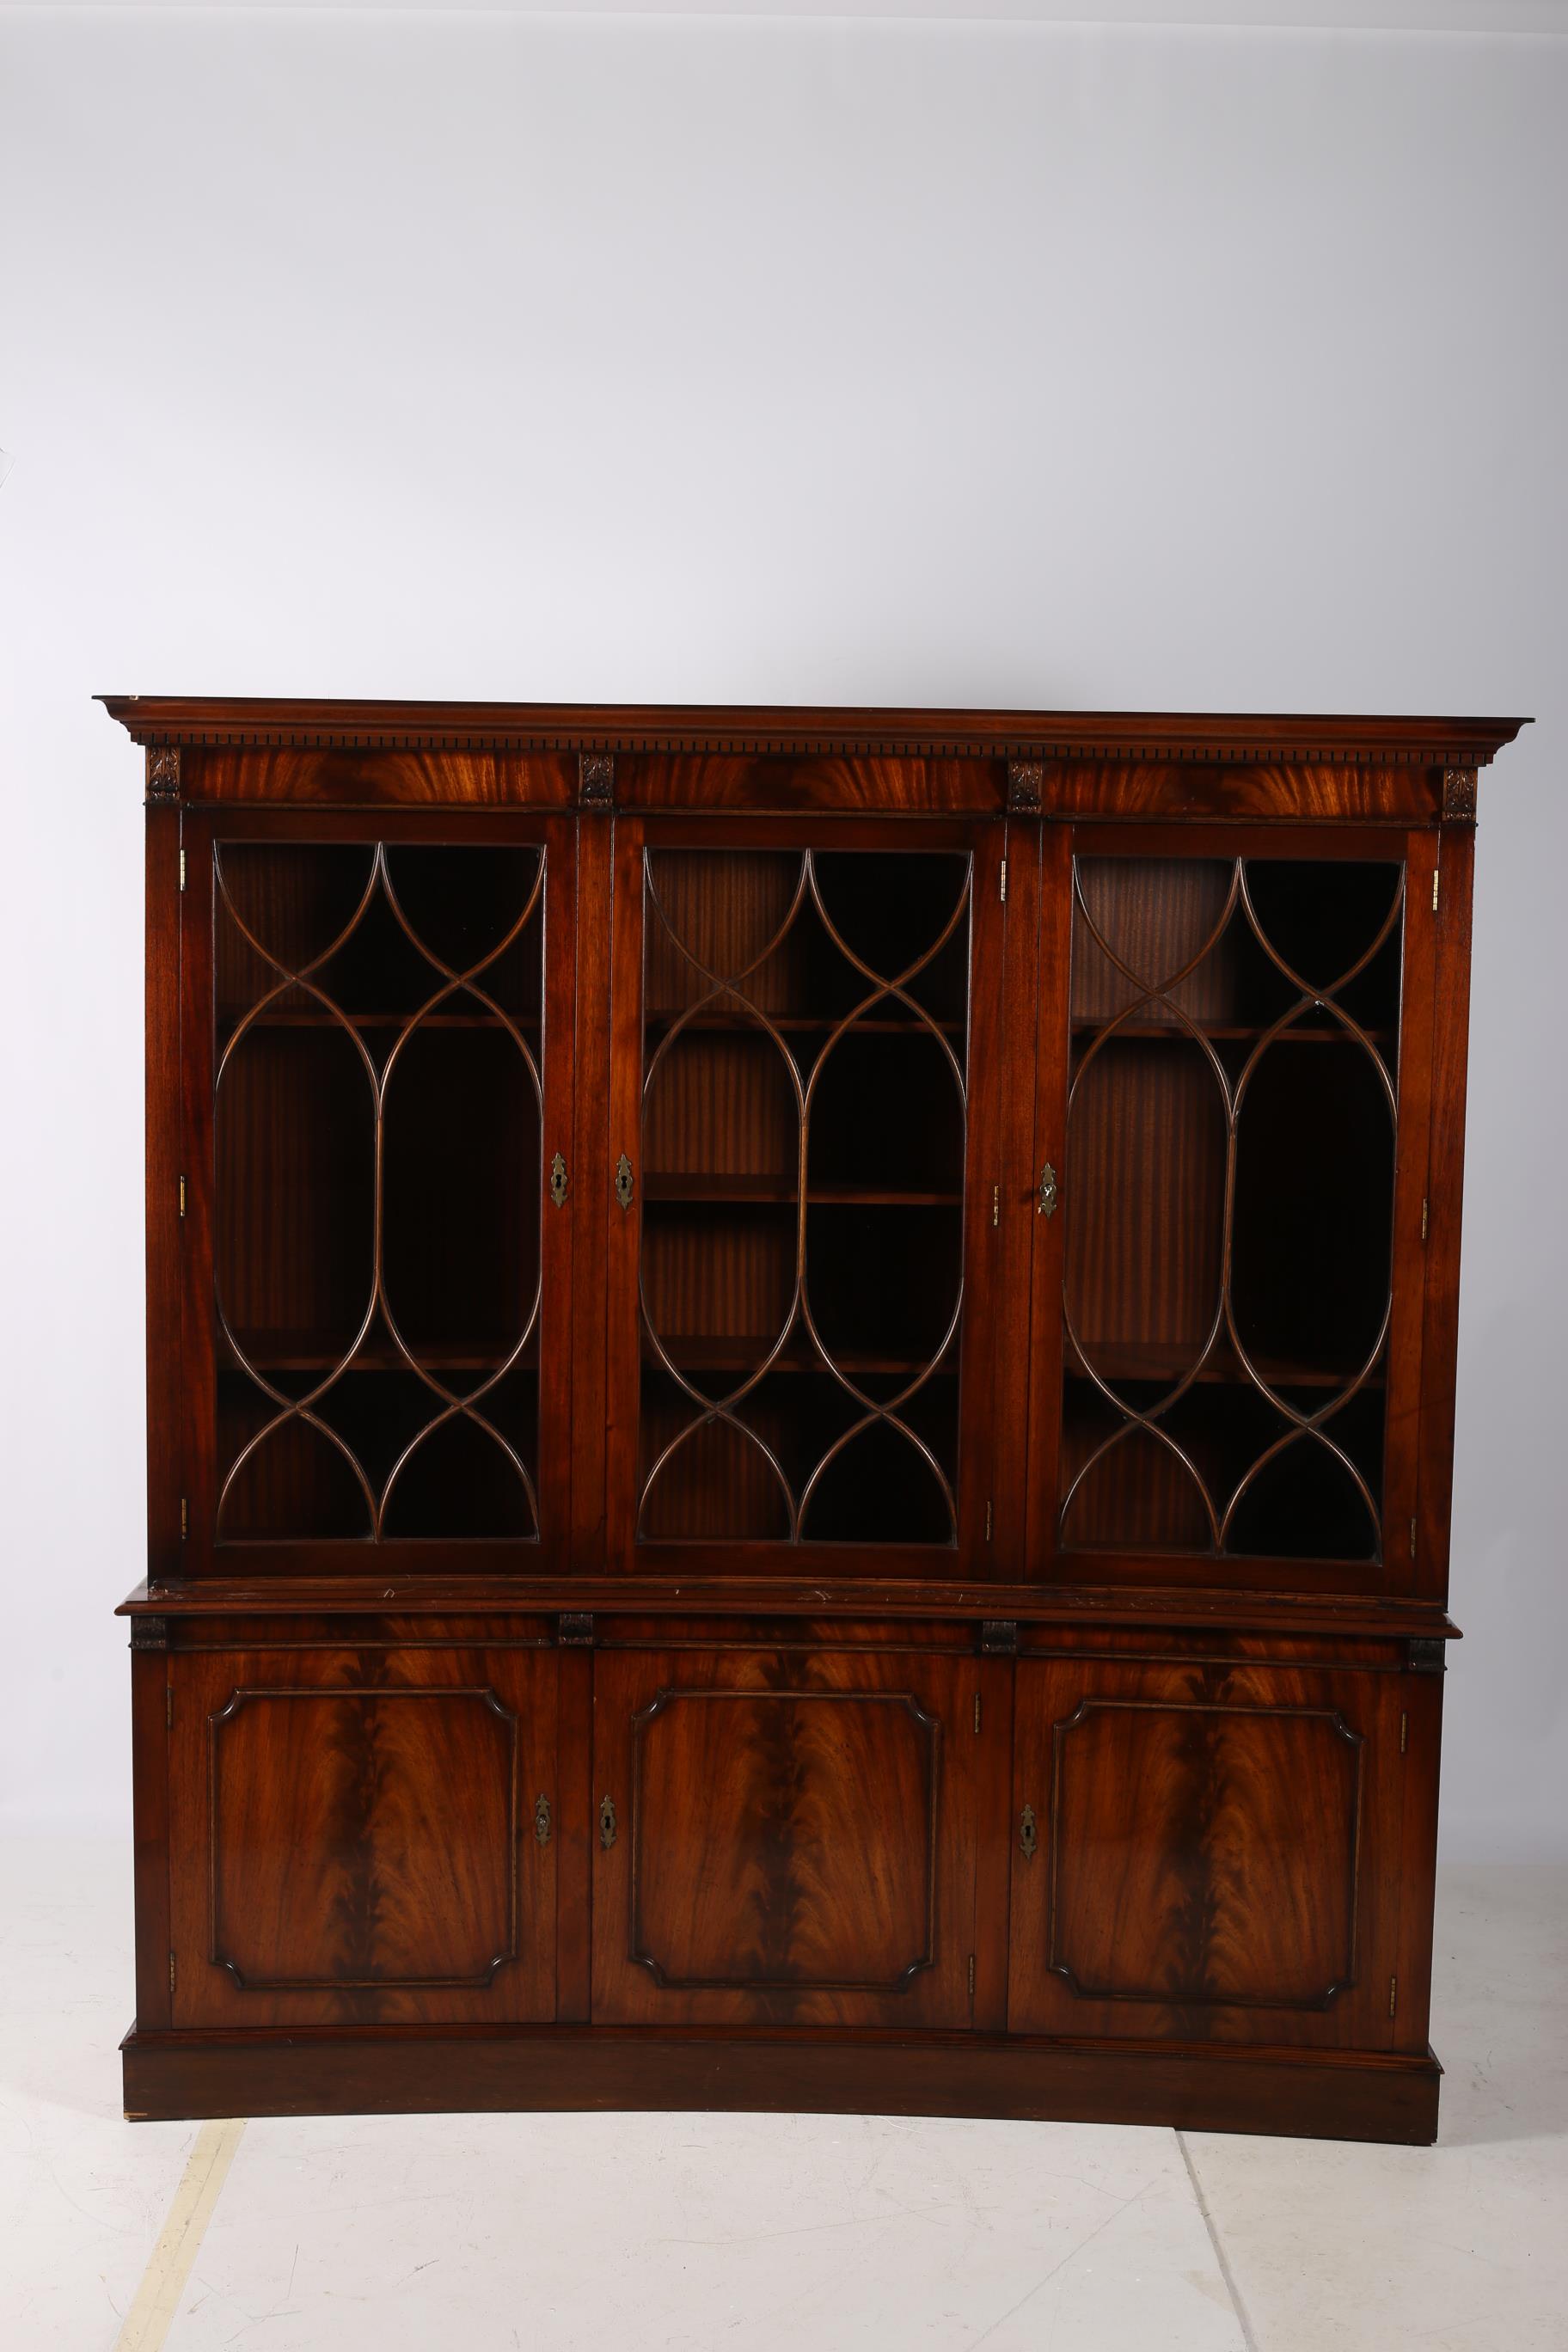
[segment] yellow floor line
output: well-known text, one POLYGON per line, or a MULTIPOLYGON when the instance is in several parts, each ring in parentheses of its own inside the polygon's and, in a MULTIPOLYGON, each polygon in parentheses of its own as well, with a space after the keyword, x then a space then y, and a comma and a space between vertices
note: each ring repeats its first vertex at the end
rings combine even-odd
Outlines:
POLYGON ((115 2347, 115 2352, 161 2352, 246 2125, 242 2119, 226 2119, 204 2123, 115 2347))

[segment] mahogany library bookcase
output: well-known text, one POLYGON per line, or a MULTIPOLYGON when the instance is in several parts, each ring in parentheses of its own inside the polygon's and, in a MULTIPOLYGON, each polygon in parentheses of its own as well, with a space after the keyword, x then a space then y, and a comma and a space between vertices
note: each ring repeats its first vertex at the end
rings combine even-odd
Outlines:
POLYGON ((423 2108, 713 2106, 1090 2118, 1420 2141, 1437 2126, 1428 2011, 1449 1511, 1476 776, 1522 721, 207 700, 107 698, 146 758, 149 1572, 127 1602, 133 1696, 137 2014, 122 2056, 132 2117, 423 2108))

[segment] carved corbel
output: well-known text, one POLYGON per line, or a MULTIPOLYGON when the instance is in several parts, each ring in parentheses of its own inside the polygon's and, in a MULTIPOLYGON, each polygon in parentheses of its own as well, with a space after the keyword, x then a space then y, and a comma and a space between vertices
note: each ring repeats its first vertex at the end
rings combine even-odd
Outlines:
POLYGON ((178 801, 181 790, 181 751, 175 746, 149 747, 146 755, 146 783, 148 803, 167 803, 178 801))
POLYGON ((1007 763, 1007 808, 1010 814, 1039 814, 1043 805, 1044 766, 1041 761, 1010 760, 1007 763))
POLYGON ((1474 822, 1476 817, 1478 770, 1474 766, 1444 768, 1442 814, 1444 821, 1474 822))
POLYGON ((614 754, 599 752, 579 752, 579 802, 584 808, 608 810, 612 805, 615 772, 614 754))

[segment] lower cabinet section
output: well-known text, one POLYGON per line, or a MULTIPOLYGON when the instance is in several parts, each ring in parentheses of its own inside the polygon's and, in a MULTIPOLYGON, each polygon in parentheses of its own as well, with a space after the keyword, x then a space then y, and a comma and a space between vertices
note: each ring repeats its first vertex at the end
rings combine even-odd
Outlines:
POLYGON ((788 2080, 758 2053, 799 2050, 798 2102, 914 2112, 1086 2113, 1421 2139, 1435 2118, 1436 2072, 1426 2047, 1440 1679, 1406 1671, 1403 1643, 1360 1642, 1341 1664, 1303 1641, 1181 1637, 1143 1649, 1103 1631, 1058 1646, 1037 1632, 1018 1657, 983 1655, 969 1627, 872 1628, 858 1643, 820 1626, 799 1637, 602 1629, 591 1652, 481 1630, 303 1638, 253 1620, 242 1643, 202 1637, 199 1619, 178 1628, 165 1658, 137 1662, 140 1981, 136 2112, 199 2113, 201 2097, 265 2099, 237 2050, 287 2051, 292 2104, 312 2105, 309 2051, 321 2051, 321 2105, 441 2105, 440 2077, 407 2053, 460 2028, 469 2064, 450 2104, 508 2104, 475 2075, 476 2053, 532 2031, 495 2074, 522 2104, 789 2104, 788 2080))
POLYGON ((549 1653, 494 1646, 482 1649, 275 1649, 180 1656, 173 1661, 170 1751, 172 2007, 175 2025, 336 2024, 371 2021, 474 2022, 542 2020, 554 2015, 555 1879, 551 1792, 554 1786, 556 1657, 549 1653))
POLYGON ((1021 1663, 1017 1670, 1016 1785, 1018 1843, 1012 1881, 1009 2023, 1016 2032, 1388 2048, 1393 2042, 1397 1964, 1394 1899, 1402 1822, 1400 1680, 1392 1675, 1243 1664, 1062 1661, 1021 1663))

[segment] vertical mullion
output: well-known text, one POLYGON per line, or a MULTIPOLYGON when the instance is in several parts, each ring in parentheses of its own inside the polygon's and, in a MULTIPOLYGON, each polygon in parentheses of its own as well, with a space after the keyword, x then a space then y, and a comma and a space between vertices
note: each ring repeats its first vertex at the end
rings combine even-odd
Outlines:
POLYGON ((1004 1255, 1001 1050, 1005 930, 1000 877, 1006 827, 991 821, 976 827, 971 848, 969 995, 965 1066, 965 1129, 962 1318, 960 1331, 960 1433, 957 1465, 958 1542, 965 1574, 989 1578, 997 1572, 998 1430, 994 1409, 1009 1371, 998 1316, 1000 1262, 1004 1255), (989 1400, 991 1411, 984 1419, 965 1402, 977 1394, 989 1400))
POLYGON ((1068 1149, 1067 1108, 1071 1045, 1070 1016, 1074 835, 1065 823, 1039 822, 1038 956, 1035 987, 1033 1135, 1028 1213, 1031 1225, 1029 1437, 1025 1576, 1049 1576, 1058 1548, 1056 1528, 1063 1402, 1062 1328, 1066 1217, 1070 1216, 1074 1177, 1068 1149), (1047 1160, 1056 1169, 1058 1207, 1048 1218, 1038 1212, 1039 1172, 1047 1160))
POLYGON ((994 1519, 987 1571, 1003 1580, 1016 1580, 1026 1573, 1027 1491, 1033 1358, 1031 1301, 1036 1192, 1035 1141, 1036 1055, 1039 1009, 1041 824, 1036 818, 1008 818, 1004 837, 1008 887, 1003 913, 1000 1033, 995 1062, 1004 1076, 997 1110, 1001 1219, 996 1239, 998 1283, 989 1340, 994 1359, 991 1444, 994 1519))
POLYGON ((178 1545, 179 1573, 188 1574, 211 1567, 216 1534, 217 1404, 215 1314, 214 1219, 216 1108, 213 973, 216 921, 213 822, 205 812, 191 812, 185 816, 186 887, 181 902, 181 1047, 184 1092, 182 1169, 186 1186, 182 1240, 184 1268, 181 1341, 184 1386, 184 1458, 180 1486, 187 1514, 185 1539, 178 1545))
POLYGON ((1412 832, 1406 842, 1396 1078, 1396 1138, 1390 1265, 1391 1310, 1387 1347, 1382 1547, 1385 1583, 1394 1590, 1411 1591, 1421 1581, 1421 1563, 1409 1540, 1415 1515, 1426 1244, 1421 1230, 1429 1191, 1432 1109, 1434 985, 1436 945, 1430 903, 1430 872, 1436 856, 1437 836, 1430 832, 1412 832))
POLYGON ((538 1205, 540 1279, 536 1450, 541 1563, 552 1569, 566 1566, 572 1537, 572 1455, 574 1393, 579 1370, 574 1335, 573 1303, 575 1192, 580 1171, 574 1129, 574 1002, 577 989, 575 826, 573 819, 551 818, 545 825, 542 919, 541 1123, 538 1205), (549 1169, 557 1150, 568 1164, 567 1198, 558 1210, 549 1197, 549 1169))
POLYGON ((1425 915, 1434 935, 1435 969, 1431 1064, 1430 1173, 1436 1185, 1431 1192, 1426 1255, 1418 1478, 1415 1582, 1421 1593, 1442 1599, 1447 1593, 1450 1534, 1470 969, 1474 826, 1461 822, 1444 825, 1415 880, 1414 897, 1423 882, 1430 894, 1425 866, 1435 866, 1440 877, 1437 910, 1425 915))
POLYGON ((584 813, 569 821, 573 831, 575 888, 574 995, 572 1020, 574 1062, 570 1187, 565 1215, 571 1219, 572 1267, 571 1560, 576 1572, 601 1573, 612 1538, 606 1531, 608 1382, 616 1375, 606 1365, 606 1271, 603 1221, 612 1196, 607 1178, 612 1003, 612 860, 616 824, 607 814, 584 813))
MULTIPOLYGON (((630 1568, 635 1535, 640 1406, 640 1345, 637 1309, 641 1221, 646 1185, 641 1108, 643 1043, 643 856, 645 828, 640 818, 617 816, 605 849, 603 918, 596 927, 607 956, 604 982, 608 1055, 601 1098, 608 1108, 595 1142, 599 1163, 592 1172, 590 1202, 596 1203, 605 1239, 599 1321, 603 1335, 602 1519, 596 1537, 596 1567, 630 1568), (623 1152, 633 1169, 631 1206, 624 1210, 616 1200, 614 1175, 623 1152)), ((584 934, 590 928, 584 901, 584 934)))

